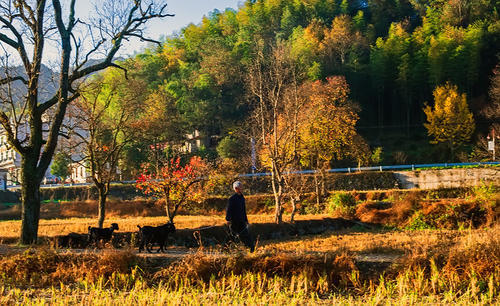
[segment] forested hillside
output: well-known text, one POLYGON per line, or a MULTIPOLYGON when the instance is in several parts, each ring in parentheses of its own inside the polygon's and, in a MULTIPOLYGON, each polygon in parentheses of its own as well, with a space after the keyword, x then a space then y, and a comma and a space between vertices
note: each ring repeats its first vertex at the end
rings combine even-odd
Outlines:
POLYGON ((261 0, 244 2, 239 10, 213 11, 198 24, 185 27, 178 35, 166 38, 162 47, 153 47, 127 61, 129 73, 143 82, 147 88, 145 98, 150 111, 144 119, 157 139, 172 140, 182 132, 188 133, 197 128, 205 135, 237 135, 248 130, 248 120, 255 105, 256 96, 249 95, 250 67, 260 51, 268 60, 273 58, 273 46, 280 45, 285 47, 296 66, 296 78, 299 83, 325 79, 330 76, 344 76, 350 89, 350 99, 359 105, 360 111, 356 128, 373 150, 380 146, 385 154, 381 161, 387 163, 455 160, 470 158, 478 139, 483 139, 493 123, 498 121, 498 115, 485 115, 483 110, 495 103, 488 93, 492 86, 492 77, 499 58, 500 35, 499 4, 494 0, 261 0), (447 83, 456 86, 458 93, 464 94, 475 121, 474 136, 461 147, 463 155, 449 155, 443 148, 428 145, 431 139, 423 125, 426 121, 424 106, 434 104, 433 90, 447 83))

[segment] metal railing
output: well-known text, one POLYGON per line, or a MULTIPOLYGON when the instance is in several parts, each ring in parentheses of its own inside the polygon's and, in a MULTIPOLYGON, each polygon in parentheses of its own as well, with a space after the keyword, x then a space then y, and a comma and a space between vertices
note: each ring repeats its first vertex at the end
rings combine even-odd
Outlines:
MULTIPOLYGON (((358 167, 338 168, 324 170, 329 173, 347 173, 367 171, 377 171, 400 170, 414 170, 434 168, 447 168, 458 167, 473 166, 496 165, 500 165, 500 162, 473 162, 469 163, 448 163, 426 164, 393 165, 387 166, 358 167)), ((269 172, 260 172, 262 173, 257 173, 239 174, 238 177, 252 177, 269 176, 272 174, 269 172)), ((288 172, 285 174, 315 174, 320 170, 302 170, 300 171, 294 171, 288 172)))

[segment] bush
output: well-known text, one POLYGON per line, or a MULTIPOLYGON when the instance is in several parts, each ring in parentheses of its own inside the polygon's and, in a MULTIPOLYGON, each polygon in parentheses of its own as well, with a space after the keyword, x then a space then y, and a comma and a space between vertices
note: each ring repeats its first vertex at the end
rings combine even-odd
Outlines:
POLYGON ((407 226, 404 228, 407 230, 418 230, 433 229, 433 227, 426 222, 424 214, 421 212, 415 212, 407 226))
POLYGON ((322 214, 326 208, 321 204, 318 205, 315 201, 310 201, 306 199, 307 200, 302 201, 301 205, 299 210, 300 214, 322 214))
POLYGON ((471 196, 482 203, 486 203, 490 202, 494 203, 498 193, 498 189, 493 183, 487 184, 483 182, 481 185, 475 186, 471 188, 471 196))
POLYGON ((222 139, 218 145, 216 149, 217 152, 220 157, 225 158, 238 158, 244 151, 244 146, 240 140, 236 138, 231 136, 227 136, 222 139))
POLYGON ((356 202, 355 197, 351 193, 341 192, 336 192, 329 196, 327 201, 327 205, 328 213, 333 214, 337 214, 339 213, 343 215, 345 214, 350 215, 354 214, 355 210, 356 202))

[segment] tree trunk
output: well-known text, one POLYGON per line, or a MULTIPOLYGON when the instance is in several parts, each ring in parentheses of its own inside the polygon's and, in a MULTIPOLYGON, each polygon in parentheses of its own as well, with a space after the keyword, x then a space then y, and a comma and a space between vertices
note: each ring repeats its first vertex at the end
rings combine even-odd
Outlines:
POLYGON ((320 169, 321 185, 321 196, 326 195, 327 193, 325 183, 326 180, 325 175, 324 169, 320 169))
POLYGON ((406 127, 407 137, 410 138, 410 130, 411 114, 412 100, 410 96, 408 96, 407 104, 406 121, 406 127))
POLYGON ((169 205, 166 199, 165 201, 165 210, 167 214, 167 217, 170 222, 172 222, 172 218, 173 219, 171 215, 170 214, 170 210, 169 205))
POLYGON ((450 146, 450 154, 451 154, 450 158, 450 162, 455 162, 455 150, 456 152, 455 148, 456 149, 454 145, 452 143, 450 146))
POLYGON ((378 99, 378 137, 379 141, 383 134, 383 103, 381 95, 381 93, 378 93, 377 97, 378 99))
POLYGON ((105 218, 105 206, 107 197, 107 193, 104 186, 100 187, 98 187, 99 198, 98 215, 98 227, 102 229, 103 225, 105 218))
POLYGON ((165 207, 167 217, 172 224, 174 216, 170 211, 170 205, 171 205, 170 201, 169 190, 164 189, 165 207))
POLYGON ((37 243, 37 237, 40 212, 40 182, 37 177, 36 172, 36 162, 32 163, 30 157, 25 157, 22 162, 22 185, 21 189, 22 201, 22 219, 21 228, 20 243, 25 245, 37 243))
POLYGON ((317 171, 314 175, 314 181, 316 197, 317 207, 319 207, 321 200, 321 193, 320 184, 318 180, 318 176, 317 171))
POLYGON ((293 195, 291 198, 291 200, 292 210, 290 218, 290 222, 292 223, 294 222, 294 218, 296 211, 296 199, 293 195))
POLYGON ((272 175, 271 180, 272 178, 272 184, 273 192, 275 200, 275 222, 279 224, 282 223, 282 212, 281 201, 283 189, 278 177, 275 170, 274 165, 273 165, 271 173, 272 175))

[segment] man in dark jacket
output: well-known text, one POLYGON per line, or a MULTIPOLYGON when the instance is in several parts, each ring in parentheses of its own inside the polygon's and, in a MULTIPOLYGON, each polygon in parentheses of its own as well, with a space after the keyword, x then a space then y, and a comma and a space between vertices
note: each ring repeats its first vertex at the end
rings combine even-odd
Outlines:
POLYGON ((242 184, 239 180, 233 183, 233 187, 235 194, 230 197, 228 203, 226 210, 226 220, 228 224, 233 236, 238 236, 243 243, 250 249, 250 253, 254 251, 255 245, 253 239, 250 234, 248 228, 249 224, 246 212, 245 199, 242 193, 242 184))

